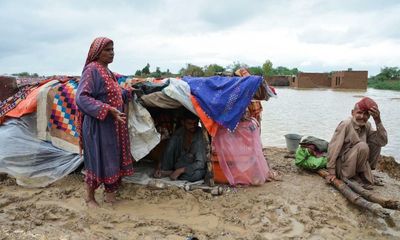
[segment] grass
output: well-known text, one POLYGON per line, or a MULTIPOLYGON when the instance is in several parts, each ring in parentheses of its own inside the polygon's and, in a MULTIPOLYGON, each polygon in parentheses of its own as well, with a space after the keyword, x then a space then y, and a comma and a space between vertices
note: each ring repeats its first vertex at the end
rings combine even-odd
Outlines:
POLYGON ((400 91, 400 80, 393 80, 381 81, 375 80, 371 80, 369 81, 368 82, 368 87, 374 88, 377 89, 391 90, 400 91))

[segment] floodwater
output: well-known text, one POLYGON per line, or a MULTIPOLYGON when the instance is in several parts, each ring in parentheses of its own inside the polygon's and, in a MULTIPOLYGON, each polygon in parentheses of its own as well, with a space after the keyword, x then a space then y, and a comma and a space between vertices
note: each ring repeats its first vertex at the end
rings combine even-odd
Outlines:
MULTIPOLYGON (((366 91, 342 91, 327 89, 312 89, 308 90, 285 88, 276 88, 278 97, 263 102, 262 125, 262 131, 261 135, 264 146, 271 146, 286 147, 284 134, 293 133, 304 135, 311 135, 329 141, 331 138, 339 122, 351 116, 351 110, 356 102, 366 95, 377 102, 381 113, 382 122, 388 133, 388 144, 382 148, 382 154, 394 157, 398 163, 400 160, 400 92, 396 91, 369 89, 366 91)), ((373 127, 376 128, 372 118, 370 118, 373 127)))

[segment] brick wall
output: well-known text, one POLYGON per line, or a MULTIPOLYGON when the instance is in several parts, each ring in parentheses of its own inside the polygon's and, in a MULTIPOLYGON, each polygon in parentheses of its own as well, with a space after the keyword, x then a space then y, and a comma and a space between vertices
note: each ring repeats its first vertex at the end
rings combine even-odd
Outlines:
POLYGON ((368 75, 368 71, 341 71, 339 72, 335 72, 332 74, 331 81, 332 88, 337 89, 357 89, 366 90, 367 88, 368 75))
POLYGON ((331 87, 331 81, 329 78, 328 73, 307 73, 301 72, 303 73, 298 73, 298 74, 294 82, 291 83, 291 86, 297 88, 327 88, 331 87))
POLYGON ((269 85, 274 86, 289 86, 291 81, 292 81, 292 76, 288 76, 284 75, 280 76, 276 75, 278 76, 270 76, 266 77, 266 80, 269 85))

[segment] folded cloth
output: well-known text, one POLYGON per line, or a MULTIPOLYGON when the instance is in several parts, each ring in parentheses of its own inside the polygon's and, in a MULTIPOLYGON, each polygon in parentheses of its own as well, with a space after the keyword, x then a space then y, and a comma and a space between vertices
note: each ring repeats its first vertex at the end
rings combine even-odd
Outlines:
POLYGON ((300 145, 314 145, 320 153, 321 152, 327 152, 329 143, 325 140, 312 136, 303 136, 300 141, 300 145))
POLYGON ((377 103, 375 101, 368 97, 365 97, 363 98, 358 102, 357 103, 359 109, 363 111, 368 111, 373 107, 377 107, 377 103))

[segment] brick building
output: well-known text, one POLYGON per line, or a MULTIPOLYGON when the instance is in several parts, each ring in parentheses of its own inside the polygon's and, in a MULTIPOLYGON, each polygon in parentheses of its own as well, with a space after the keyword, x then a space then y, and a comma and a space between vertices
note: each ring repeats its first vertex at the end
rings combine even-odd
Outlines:
POLYGON ((294 77, 295 76, 287 75, 277 75, 273 76, 270 76, 266 77, 266 80, 269 85, 274 86, 289 86, 290 84, 290 80, 291 82, 294 77))
POLYGON ((331 81, 329 77, 328 73, 311 73, 299 72, 295 78, 294 77, 290 83, 290 86, 296 88, 330 88, 331 86, 331 81))
POLYGON ((367 89, 368 77, 368 71, 354 71, 350 70, 352 71, 343 71, 333 72, 331 78, 331 87, 334 89, 350 89, 365 90, 367 89))

